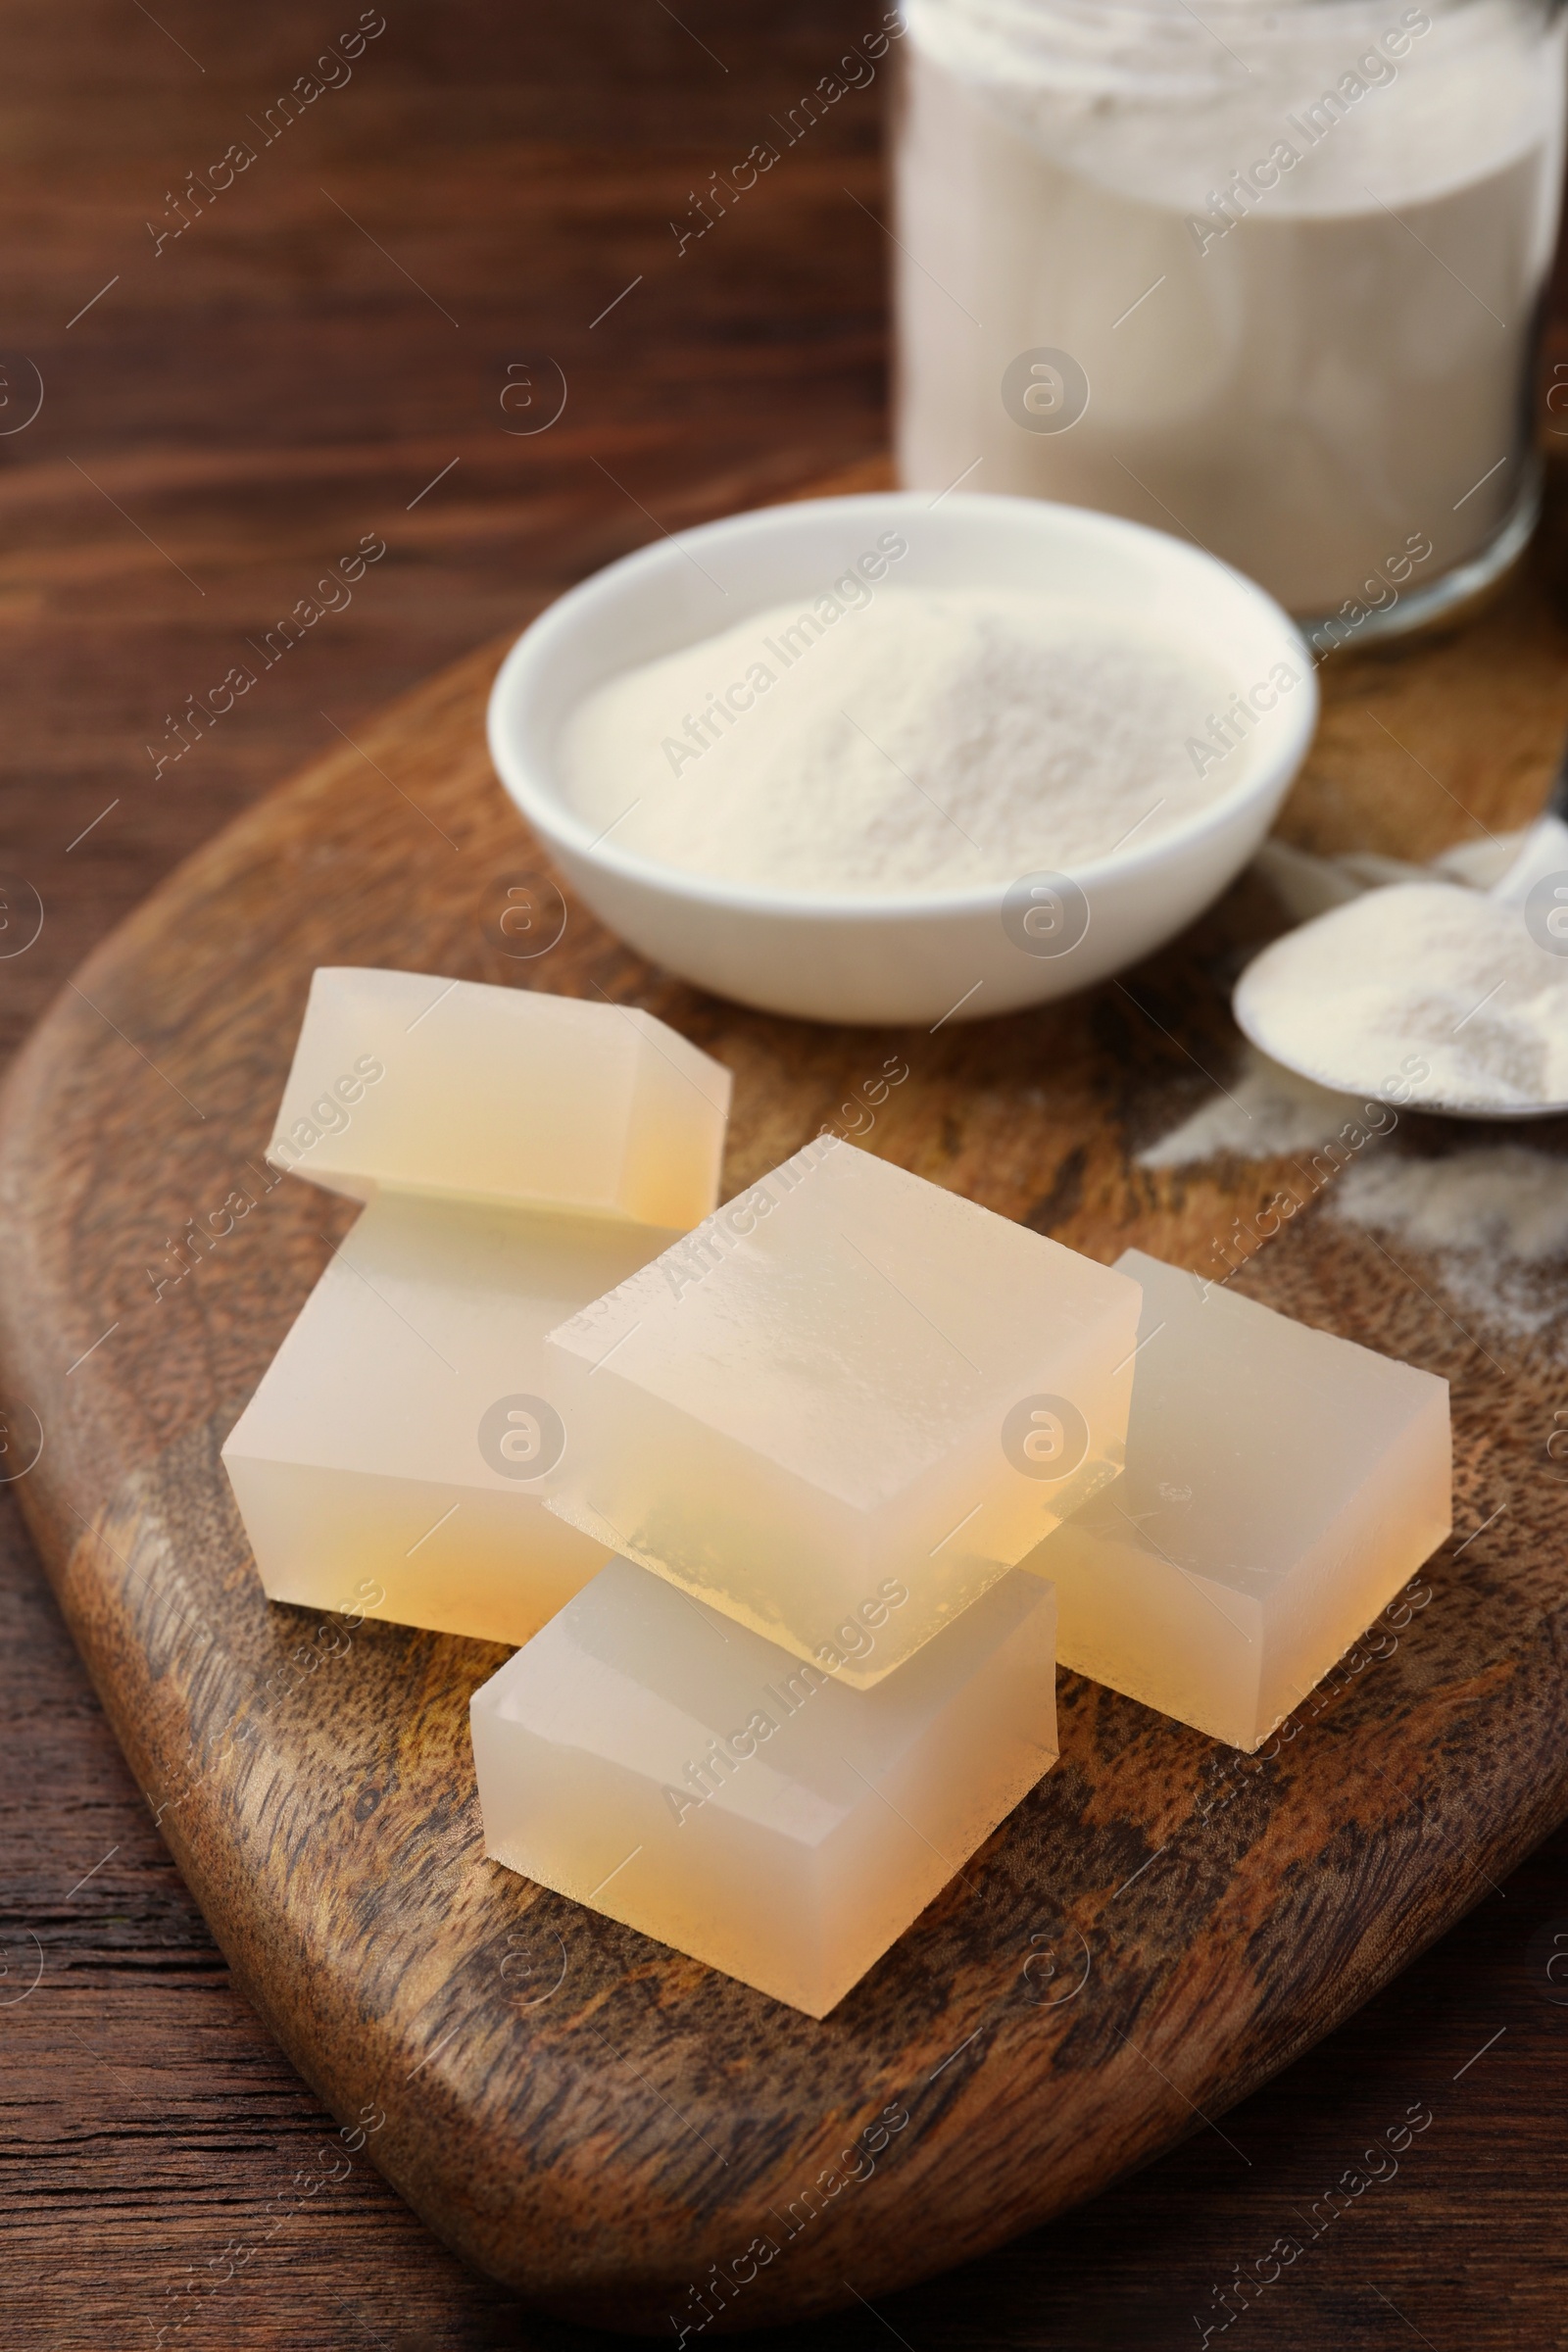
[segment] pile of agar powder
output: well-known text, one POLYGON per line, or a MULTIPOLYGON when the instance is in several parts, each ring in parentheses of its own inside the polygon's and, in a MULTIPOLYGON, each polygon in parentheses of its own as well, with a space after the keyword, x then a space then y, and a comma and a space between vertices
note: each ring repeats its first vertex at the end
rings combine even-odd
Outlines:
POLYGON ((953 890, 1077 866, 1126 847, 1139 850, 1240 783, 1250 762, 1244 739, 1219 755, 1209 720, 1235 698, 1212 660, 1170 637, 1146 634, 1023 591, 927 591, 890 586, 827 616, 834 599, 783 606, 603 684, 566 719, 559 749, 560 777, 572 808, 612 843, 677 868, 749 886, 831 895, 953 890))
POLYGON ((1370 891, 1275 942, 1247 968, 1236 1000, 1249 1031, 1294 1064, 1337 1088, 1382 1094, 1397 1089, 1414 1107, 1426 1100, 1490 1113, 1568 1101, 1568 959, 1539 946, 1526 927, 1521 909, 1458 885, 1414 881, 1370 891))

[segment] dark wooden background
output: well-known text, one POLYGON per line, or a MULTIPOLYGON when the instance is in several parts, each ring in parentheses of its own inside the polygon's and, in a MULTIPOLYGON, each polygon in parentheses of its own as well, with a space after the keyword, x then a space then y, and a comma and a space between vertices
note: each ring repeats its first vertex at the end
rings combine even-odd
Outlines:
MULTIPOLYGON (((870 461, 885 441, 881 118, 887 78, 852 95, 684 255, 668 225, 878 20, 880 6, 577 0, 568 8, 385 4, 386 25, 336 88, 266 147, 251 125, 359 9, 95 0, 41 12, 0 0, 5 396, 0 412, 1 955, 45 915, 36 943, 0 963, 0 1042, 9 1053, 82 956, 163 872, 243 805, 414 680, 527 616, 545 593, 653 533, 870 461), (154 775, 172 716, 211 689, 366 531, 385 537, 389 556, 181 760, 154 775), (155 251, 176 195, 240 138, 260 151, 246 173, 155 251), (533 436, 507 380, 553 384, 565 372, 565 414, 533 436)), ((1128 2352, 1196 2343, 1234 2263, 1250 2262, 1418 2099, 1435 2117, 1400 2168, 1308 2251, 1229 2337, 1291 2352, 1427 2344, 1440 2352, 1550 2352, 1568 2345, 1568 2010, 1546 1997, 1541 1930, 1568 1924, 1568 1833, 1560 1833, 1454 1933, 1306 2062, 1099 2204, 978 2268, 808 2334, 835 2347, 1128 2352)), ((13 1509, 0 1511, 0 2341, 12 2352, 156 2346, 170 2289, 207 2273, 289 2185, 325 2121, 235 1992, 103 1722, 13 1509)), ((172 2340, 196 2352, 587 2346, 460 2267, 363 2167, 301 2213, 172 2340)))

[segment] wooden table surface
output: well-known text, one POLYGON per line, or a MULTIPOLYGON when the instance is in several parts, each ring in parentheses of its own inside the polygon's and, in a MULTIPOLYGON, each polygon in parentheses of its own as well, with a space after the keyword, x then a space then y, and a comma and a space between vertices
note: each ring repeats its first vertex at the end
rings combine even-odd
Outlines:
MULTIPOLYGON (((0 942, 43 929, 0 973, 0 1042, 9 1053, 88 949, 168 868, 252 798, 419 676, 526 616, 546 592, 655 532, 871 461, 885 439, 881 112, 885 77, 845 97, 742 203, 682 251, 671 226, 881 15, 806 0, 741 12, 695 0, 575 0, 571 10, 387 9, 360 55, 319 67, 317 98, 284 129, 275 103, 357 20, 276 0, 258 23, 191 0, 86 0, 71 14, 1 4, 7 254, 0 449, 0 642, 6 661, 0 942), (177 720, 368 532, 387 556, 177 761, 177 720), (238 141, 255 155, 229 188, 211 169, 238 141)), ((156 2346, 171 2291, 201 2272, 216 2290, 176 2340, 201 2352, 588 2345, 459 2266, 365 2167, 310 2204, 231 2281, 223 2254, 287 2188, 325 2120, 235 1992, 105 1725, 10 1505, 0 1510, 4 1765, 0 1786, 0 2341, 19 2352, 156 2346)), ((784 2342, 1122 2352, 1198 2342, 1234 2265, 1253 2263, 1416 2100, 1434 2125, 1236 2328, 1246 2343, 1549 2352, 1568 2345, 1568 2008, 1546 1997, 1542 1930, 1568 1929, 1568 1832, 1561 1833, 1337 2036, 1223 2121, 1080 2214, 966 2273, 784 2342)))

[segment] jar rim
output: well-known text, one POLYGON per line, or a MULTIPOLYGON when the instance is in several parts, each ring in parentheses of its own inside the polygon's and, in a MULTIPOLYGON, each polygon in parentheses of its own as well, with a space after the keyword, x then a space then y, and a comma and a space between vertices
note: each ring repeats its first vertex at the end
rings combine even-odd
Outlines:
POLYGON ((1501 22, 1539 20, 1544 32, 1563 13, 1568 0, 1202 0, 1200 13, 1180 0, 903 0, 904 27, 916 45, 968 77, 1000 81, 1045 79, 1088 95, 1155 88, 1166 96, 1247 86, 1256 66, 1266 70, 1290 63, 1298 46, 1339 39, 1372 42, 1389 33, 1494 15, 1501 22))

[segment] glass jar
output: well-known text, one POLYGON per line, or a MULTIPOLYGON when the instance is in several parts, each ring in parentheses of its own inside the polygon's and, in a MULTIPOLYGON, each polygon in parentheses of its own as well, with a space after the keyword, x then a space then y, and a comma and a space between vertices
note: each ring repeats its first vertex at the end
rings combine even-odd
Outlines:
POLYGON ((1454 607, 1502 571, 1529 537, 1541 496, 1531 418, 1536 334, 1557 228, 1564 117, 1563 0, 907 0, 897 139, 897 445, 906 485, 1022 493, 1102 509, 1189 537, 1261 582, 1326 645, 1413 626, 1454 607))

